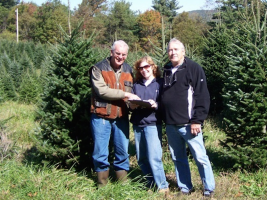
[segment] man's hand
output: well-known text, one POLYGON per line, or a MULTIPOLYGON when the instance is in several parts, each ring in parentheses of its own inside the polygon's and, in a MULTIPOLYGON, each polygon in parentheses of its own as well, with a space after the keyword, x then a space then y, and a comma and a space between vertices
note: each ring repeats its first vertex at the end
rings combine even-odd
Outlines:
POLYGON ((125 97, 129 99, 136 100, 141 100, 137 95, 127 92, 125 92, 125 97))
POLYGON ((191 124, 191 133, 196 136, 199 135, 197 134, 201 132, 201 124, 191 124))

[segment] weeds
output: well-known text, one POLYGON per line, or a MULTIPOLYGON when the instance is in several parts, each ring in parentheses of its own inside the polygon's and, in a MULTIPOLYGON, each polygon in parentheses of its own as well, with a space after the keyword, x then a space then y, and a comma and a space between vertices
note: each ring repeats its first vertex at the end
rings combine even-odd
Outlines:
POLYGON ((35 109, 36 107, 33 105, 22 104, 15 102, 14 102, 8 101, 10 102, 5 102, 0 105, 0 121, 5 121, 6 127, 6 131, 8 132, 9 138, 15 141, 20 141, 21 144, 26 143, 31 143, 30 134, 34 129, 37 125, 37 122, 33 121, 35 120, 35 114, 36 116, 35 109))
POLYGON ((246 172, 240 173, 239 178, 241 183, 241 187, 240 189, 241 191, 244 195, 247 198, 251 197, 252 198, 260 196, 263 196, 267 194, 267 176, 266 169, 260 169, 258 172, 254 173, 250 173, 246 172))
POLYGON ((9 138, 8 140, 7 134, 3 128, 0 128, 0 160, 2 163, 4 159, 7 158, 11 158, 13 154, 13 149, 12 151, 13 143, 9 138))
POLYGON ((11 158, 15 155, 16 151, 16 146, 15 146, 13 141, 8 137, 8 134, 5 129, 4 125, 9 119, 5 120, 0 121, 0 161, 2 162, 7 158, 11 158))

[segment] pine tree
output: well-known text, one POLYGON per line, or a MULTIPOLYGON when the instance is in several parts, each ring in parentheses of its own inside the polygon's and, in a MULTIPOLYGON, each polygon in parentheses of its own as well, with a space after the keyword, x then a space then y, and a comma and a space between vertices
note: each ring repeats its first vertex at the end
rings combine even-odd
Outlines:
POLYGON ((91 160, 92 142, 89 122, 90 102, 90 83, 88 74, 89 68, 97 61, 92 50, 93 36, 85 40, 81 38, 81 34, 79 31, 81 24, 72 32, 70 37, 62 28, 63 41, 59 41, 55 49, 52 57, 53 65, 48 75, 47 83, 43 97, 43 103, 40 109, 42 113, 42 119, 40 125, 40 129, 37 135, 36 141, 37 149, 51 162, 56 163, 62 167, 70 167, 75 165, 78 167, 86 167, 90 169, 92 166, 91 160))
POLYGON ((204 39, 203 55, 204 59, 202 61, 202 65, 205 71, 207 79, 207 83, 210 94, 211 99, 210 110, 210 114, 213 116, 219 116, 223 109, 223 104, 222 91, 224 83, 228 77, 224 73, 228 68, 228 64, 226 56, 229 55, 229 50, 228 52, 229 47, 232 42, 233 38, 233 33, 223 25, 217 25, 213 30, 209 32, 207 38, 204 39))
POLYGON ((33 73, 29 73, 26 71, 22 76, 22 80, 19 86, 18 90, 19 96, 19 100, 20 102, 29 103, 36 103, 40 100, 40 96, 43 90, 42 89, 42 85, 41 85, 38 77, 33 73))
POLYGON ((0 68, 0 76, 3 88, 2 89, 5 94, 5 100, 9 99, 13 100, 17 100, 18 96, 16 92, 16 84, 13 78, 13 75, 12 70, 14 65, 15 65, 13 60, 12 62, 8 55, 4 52, 2 56, 0 56, 1 65, 0 68))
POLYGON ((4 102, 6 99, 6 95, 4 87, 5 87, 1 76, 0 74, 0 102, 4 102))
POLYGON ((49 60, 46 58, 50 53, 45 45, 40 44, 36 45, 32 42, 22 42, 18 43, 10 41, 5 40, 1 40, 0 47, 1 56, 0 57, 0 74, 2 81, 3 89, 1 90, 5 92, 5 100, 18 100, 22 102, 35 103, 39 100, 40 94, 43 90, 44 81, 43 80, 44 76, 46 76, 46 69, 49 64, 45 61, 49 60))
POLYGON ((227 154, 231 157, 235 159, 235 165, 234 167, 243 169, 254 170, 262 167, 266 167, 267 163, 267 135, 266 131, 267 119, 267 44, 267 35, 266 18, 262 23, 259 13, 259 9, 256 9, 258 13, 253 15, 254 20, 248 20, 252 18, 249 16, 245 23, 236 25, 236 32, 238 36, 229 49, 231 55, 227 58, 229 62, 229 68, 226 73, 227 77, 223 92, 224 101, 225 105, 224 110, 224 115, 225 127, 227 138, 223 143, 227 150, 227 154))

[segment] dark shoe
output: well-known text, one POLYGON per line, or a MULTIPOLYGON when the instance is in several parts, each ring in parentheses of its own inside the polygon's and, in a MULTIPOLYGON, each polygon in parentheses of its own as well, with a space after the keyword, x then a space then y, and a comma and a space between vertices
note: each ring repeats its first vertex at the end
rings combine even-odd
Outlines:
POLYGON ((215 192, 211 191, 206 190, 205 192, 204 190, 203 196, 209 198, 213 198, 211 197, 215 194, 213 193, 215 192))
POLYGON ((98 182, 97 180, 98 188, 100 188, 104 186, 108 183, 109 171, 108 169, 107 171, 105 171, 97 172, 97 173, 98 182))

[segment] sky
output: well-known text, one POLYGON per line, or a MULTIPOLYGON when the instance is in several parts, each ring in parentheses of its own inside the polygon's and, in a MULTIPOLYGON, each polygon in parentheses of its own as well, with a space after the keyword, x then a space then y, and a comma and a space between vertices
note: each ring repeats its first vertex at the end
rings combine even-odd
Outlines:
MULTIPOLYGON (((178 10, 178 13, 180 13, 184 11, 188 11, 204 9, 204 7, 206 0, 178 0, 179 4, 179 6, 183 6, 182 8, 178 10)), ((142 13, 146 11, 147 10, 152 9, 152 0, 125 0, 126 2, 130 2, 132 6, 131 7, 132 10, 135 11, 141 11, 142 13)), ((71 10, 76 7, 77 9, 78 5, 83 1, 81 0, 70 0, 70 4, 71 10)), ((23 2, 33 2, 37 4, 39 6, 43 3, 47 2, 47 0, 23 0, 23 2)), ((68 0, 61 0, 62 4, 68 5, 68 0)), ((112 2, 112 0, 110 0, 108 1, 112 2)))

